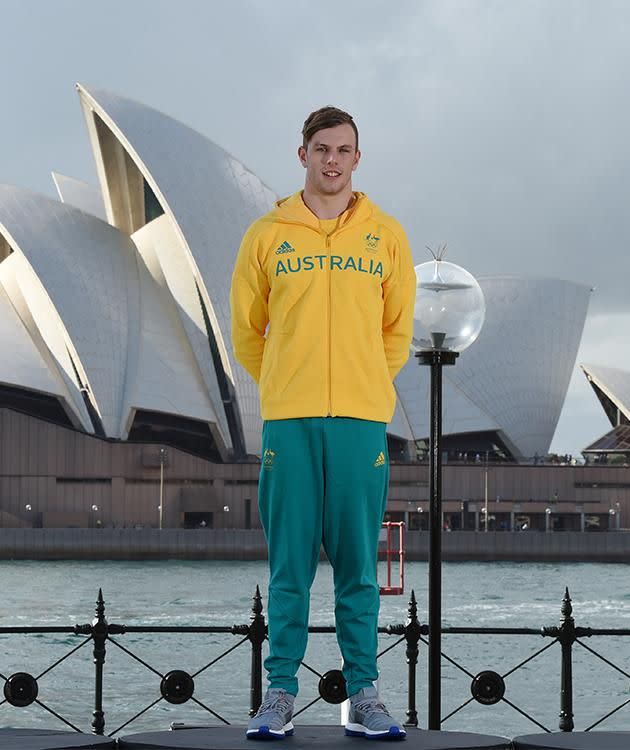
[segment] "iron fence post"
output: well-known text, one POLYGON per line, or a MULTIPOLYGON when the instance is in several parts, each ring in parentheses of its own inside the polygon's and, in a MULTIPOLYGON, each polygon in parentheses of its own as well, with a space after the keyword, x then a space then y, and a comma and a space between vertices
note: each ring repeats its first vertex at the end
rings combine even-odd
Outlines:
POLYGON ((572 606, 568 588, 566 586, 561 608, 562 617, 558 636, 561 646, 561 684, 559 724, 559 729, 564 732, 570 732, 574 730, 573 711, 572 678, 572 646, 576 638, 574 622, 572 615, 572 606))
POLYGON ((92 622, 91 632, 93 641, 93 659, 95 666, 95 697, 92 726, 95 734, 100 735, 104 735, 104 728, 105 724, 102 699, 103 687, 103 666, 105 661, 106 651, 105 643, 108 635, 108 625, 105 616, 105 609, 102 589, 99 588, 99 591, 95 610, 96 616, 92 622))
POLYGON ((265 619, 262 613, 263 607, 259 586, 257 586, 253 600, 252 613, 250 617, 250 624, 248 630, 248 637, 251 643, 252 648, 251 663, 250 686, 250 709, 249 713, 250 717, 255 715, 262 702, 262 644, 265 639, 266 630, 265 619))
POLYGON ((422 633, 422 628, 417 617, 417 604, 414 590, 412 590, 408 608, 408 616, 405 625, 404 634, 406 641, 406 659, 408 666, 408 708, 406 712, 407 719, 403 725, 417 727, 418 725, 418 719, 416 705, 416 681, 418 657, 419 653, 418 645, 420 637, 422 633))

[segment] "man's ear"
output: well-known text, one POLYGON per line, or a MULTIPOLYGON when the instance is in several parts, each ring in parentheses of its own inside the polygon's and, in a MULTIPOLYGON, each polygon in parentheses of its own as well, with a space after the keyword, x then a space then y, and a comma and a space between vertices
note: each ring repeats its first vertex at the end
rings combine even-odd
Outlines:
POLYGON ((361 156, 361 151, 357 149, 355 153, 355 157, 352 168, 352 171, 355 171, 357 169, 361 156))
POLYGON ((306 149, 302 146, 301 145, 298 149, 298 157, 302 166, 306 168, 307 166, 307 158, 306 149))

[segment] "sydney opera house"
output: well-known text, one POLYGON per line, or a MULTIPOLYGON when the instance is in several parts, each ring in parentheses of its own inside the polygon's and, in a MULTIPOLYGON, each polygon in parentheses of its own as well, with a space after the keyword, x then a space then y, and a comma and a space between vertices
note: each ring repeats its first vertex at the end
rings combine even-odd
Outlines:
MULTIPOLYGON (((0 523, 4 526, 234 526, 257 527, 256 497, 262 426, 256 385, 234 358, 230 336, 229 287, 240 239, 249 224, 273 205, 275 193, 233 156, 196 131, 147 106, 111 93, 77 86, 98 176, 98 189, 67 176, 54 174, 59 201, 15 186, 0 185, 0 341, 5 355, 0 361, 0 523)), ((458 509, 481 498, 490 460, 495 465, 491 497, 543 503, 563 493, 574 498, 579 482, 536 475, 535 482, 520 474, 548 452, 572 374, 589 301, 590 287, 556 279, 497 276, 478 279, 486 299, 486 323, 478 340, 444 375, 445 499, 458 509)), ((395 382, 399 401, 388 432, 391 464, 390 517, 418 518, 427 497, 427 471, 420 458, 429 433, 427 372, 412 355, 395 382)))

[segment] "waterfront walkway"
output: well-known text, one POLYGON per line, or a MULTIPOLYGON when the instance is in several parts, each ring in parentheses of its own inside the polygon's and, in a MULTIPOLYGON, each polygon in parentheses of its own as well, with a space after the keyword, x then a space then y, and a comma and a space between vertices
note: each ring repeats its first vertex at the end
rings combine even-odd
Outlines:
MULTIPOLYGON (((30 729, 0 729, 0 749, 15 750, 102 750, 106 748, 136 750, 239 750, 269 747, 269 743, 248 742, 244 736, 244 727, 218 726, 125 735, 117 739, 73 732, 30 729)), ((395 743, 396 747, 406 750, 628 750, 630 746, 630 732, 574 732, 534 734, 511 739, 471 733, 409 729, 405 744, 395 743)), ((357 750, 365 745, 361 738, 346 738, 339 727, 302 725, 293 737, 287 738, 279 746, 284 750, 300 750, 320 748, 324 750, 357 750)), ((392 743, 369 743, 370 748, 392 747, 392 743)), ((277 741, 270 746, 278 747, 277 741)))
MULTIPOLYGON (((262 529, 153 529, 109 528, 93 529, 65 528, 0 528, 0 560, 164 560, 171 559, 194 560, 266 560, 267 548, 262 529)), ((562 561, 630 563, 630 530, 615 531, 591 533, 575 531, 552 532, 536 531, 521 532, 499 531, 454 531, 442 535, 442 559, 452 561, 514 561, 557 562, 562 561)), ((426 561, 429 555, 429 533, 425 531, 406 531, 405 536, 405 561, 426 561)))

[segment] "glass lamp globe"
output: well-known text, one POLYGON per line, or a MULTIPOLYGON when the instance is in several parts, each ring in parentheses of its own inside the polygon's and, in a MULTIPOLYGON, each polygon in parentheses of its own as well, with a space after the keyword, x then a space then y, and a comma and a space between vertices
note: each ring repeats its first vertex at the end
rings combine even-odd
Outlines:
POLYGON ((413 345, 419 350, 444 350, 461 352, 473 343, 480 333, 485 317, 485 301, 482 290, 474 277, 464 269, 452 263, 436 259, 415 267, 417 281, 413 331, 413 345))

